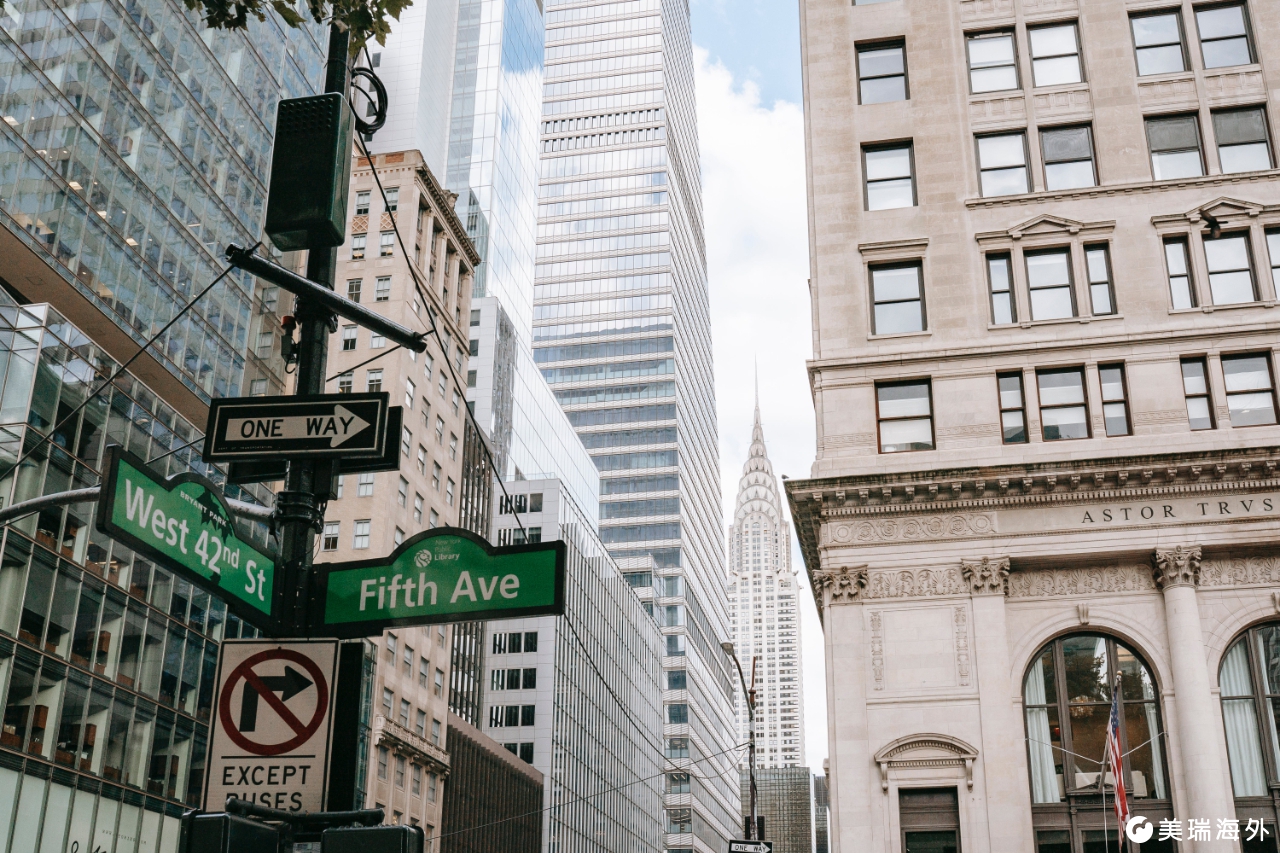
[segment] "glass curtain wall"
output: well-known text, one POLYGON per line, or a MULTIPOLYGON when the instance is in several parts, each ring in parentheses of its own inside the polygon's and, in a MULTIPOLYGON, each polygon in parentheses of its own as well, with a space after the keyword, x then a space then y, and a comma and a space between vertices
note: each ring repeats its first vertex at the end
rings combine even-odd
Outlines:
MULTIPOLYGON (((224 638, 256 636, 215 598, 92 529, 93 503, 46 510, 6 526, 0 553, 0 849, 56 851, 95 849, 173 851, 182 808, 200 804, 218 644, 224 638)), ((97 484, 106 446, 116 443, 147 460, 163 456, 153 466, 167 475, 192 470, 224 485, 223 474, 200 461, 198 449, 182 447, 201 434, 138 381, 124 374, 12 471, 20 447, 32 448, 118 366, 48 305, 20 307, 0 295, 0 494, 4 505, 45 494, 97 484)), ((264 503, 265 491, 223 485, 230 497, 264 503)), ((248 529, 260 547, 266 547, 266 529, 260 524, 248 529)))
POLYGON ((546 51, 533 335, 535 359, 600 470, 601 538, 617 560, 651 554, 657 569, 656 611, 666 638, 666 670, 687 672, 680 715, 667 717, 667 737, 687 738, 703 780, 693 788, 690 820, 668 822, 667 848, 689 848, 699 833, 731 838, 737 824, 737 793, 730 780, 734 734, 730 665, 718 645, 727 637, 724 537, 719 497, 718 450, 688 6, 671 0, 587 4, 552 1, 546 7, 546 51))

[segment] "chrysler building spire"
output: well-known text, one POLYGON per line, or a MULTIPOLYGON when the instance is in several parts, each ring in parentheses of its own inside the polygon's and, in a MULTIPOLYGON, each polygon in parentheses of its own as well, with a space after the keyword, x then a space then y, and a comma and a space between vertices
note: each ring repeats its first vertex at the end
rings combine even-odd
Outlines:
MULTIPOLYGON (((756 711, 757 761, 763 768, 801 766, 804 760, 803 695, 796 601, 797 586, 790 558, 790 527, 783 513, 781 496, 764 441, 757 382, 752 438, 740 480, 733 522, 729 529, 730 552, 728 592, 730 601, 731 630, 739 659, 749 668, 752 657, 758 657, 756 711)), ((746 740, 748 716, 743 696, 737 697, 738 727, 742 742, 746 740)))

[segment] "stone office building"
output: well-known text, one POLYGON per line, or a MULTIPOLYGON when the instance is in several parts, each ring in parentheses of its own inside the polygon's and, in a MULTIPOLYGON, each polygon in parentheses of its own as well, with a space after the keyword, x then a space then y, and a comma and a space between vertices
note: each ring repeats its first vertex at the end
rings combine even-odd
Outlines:
POLYGON ((954 4, 807 2, 801 4, 806 85, 814 355, 809 367, 817 418, 817 455, 811 478, 786 487, 823 620, 828 684, 832 850, 1094 851, 1117 846, 1112 784, 1122 775, 1134 815, 1181 822, 1183 841, 1124 842, 1126 850, 1275 850, 1280 744, 1275 725, 1280 655, 1280 569, 1273 552, 1280 530, 1280 442, 1275 387, 1280 205, 1274 149, 1280 10, 1274 3, 1118 3, 1107 0, 963 0, 954 4), (1123 767, 1101 765, 1113 688, 1118 684, 1123 767), (1267 826, 1267 840, 1248 840, 1248 822, 1267 826))

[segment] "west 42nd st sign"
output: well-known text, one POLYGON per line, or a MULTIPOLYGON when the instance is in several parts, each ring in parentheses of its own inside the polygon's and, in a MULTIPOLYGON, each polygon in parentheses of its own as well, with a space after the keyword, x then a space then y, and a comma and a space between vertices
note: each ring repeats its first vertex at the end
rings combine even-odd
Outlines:
POLYGON ((270 632, 272 625, 271 613, 275 560, 242 538, 216 486, 203 477, 188 473, 165 479, 151 471, 142 460, 115 446, 109 448, 96 522, 98 529, 205 589, 213 591, 226 600, 231 611, 252 624, 270 632))
POLYGON ((495 548, 478 536, 459 528, 437 528, 409 538, 387 558, 316 566, 318 587, 313 598, 313 634, 341 638, 365 637, 398 626, 556 614, 564 613, 566 546, 561 541, 495 548))

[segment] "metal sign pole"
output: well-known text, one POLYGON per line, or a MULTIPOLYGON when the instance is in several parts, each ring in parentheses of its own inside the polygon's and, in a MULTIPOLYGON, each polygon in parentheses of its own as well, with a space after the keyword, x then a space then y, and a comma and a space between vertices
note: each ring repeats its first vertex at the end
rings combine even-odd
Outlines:
MULTIPOLYGON (((285 484, 277 499, 281 531, 282 581, 276 591, 282 622, 301 630, 307 625, 307 602, 315 540, 324 522, 320 494, 327 494, 330 487, 332 463, 295 459, 289 463, 285 484)), ((328 309, 299 297, 294 313, 299 324, 298 363, 295 395, 312 395, 324 393, 327 346, 334 316, 328 309)), ((348 52, 349 34, 335 25, 330 25, 325 91, 346 95, 349 84, 348 52)), ((310 250, 308 254, 307 278, 332 290, 337 266, 337 247, 310 250)))

